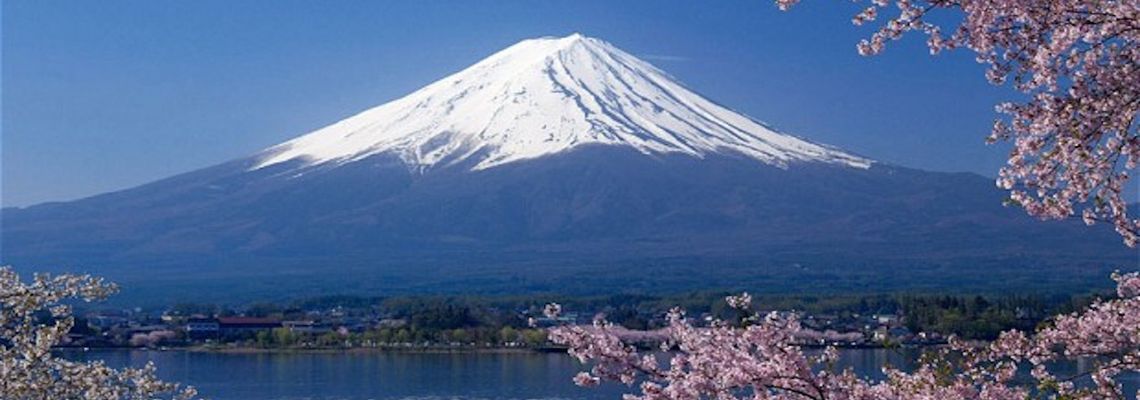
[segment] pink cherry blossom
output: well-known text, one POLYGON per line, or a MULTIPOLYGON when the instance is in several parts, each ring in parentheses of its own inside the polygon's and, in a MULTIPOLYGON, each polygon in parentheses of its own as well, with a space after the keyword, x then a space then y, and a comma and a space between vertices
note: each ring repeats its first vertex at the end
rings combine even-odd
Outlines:
MULTIPOLYGON (((1123 190, 1140 161, 1140 137, 1136 119, 1140 104, 1140 1, 1054 0, 873 0, 853 17, 852 22, 862 26, 888 15, 871 36, 857 44, 858 53, 872 56, 885 50, 887 44, 915 30, 925 33, 931 54, 962 47, 973 52, 979 62, 987 65, 986 79, 997 85, 1009 83, 1025 95, 1021 101, 1001 104, 995 108, 1005 116, 995 121, 987 141, 1008 141, 1014 144, 1006 166, 999 171, 997 185, 1010 191, 1010 201, 1021 206, 1030 214, 1047 220, 1073 217, 1079 211, 1086 224, 1102 221, 1112 223, 1127 245, 1134 248, 1140 238, 1140 219, 1130 217, 1123 190), (943 27, 931 20, 938 18, 961 21, 955 26, 943 27)), ((776 0, 778 7, 787 10, 799 0, 776 0)))
POLYGON ((99 361, 82 363, 57 358, 52 352, 52 346, 57 345, 67 334, 75 323, 68 302, 76 299, 87 301, 105 298, 116 290, 115 286, 89 276, 63 275, 55 276, 36 274, 30 283, 24 283, 10 267, 0 267, 0 399, 101 399, 110 400, 173 399, 188 400, 197 395, 194 389, 157 379, 155 366, 149 363, 142 368, 114 369, 99 361), (51 313, 51 322, 42 322, 43 312, 51 313))
POLYGON ((798 344, 799 323, 794 314, 772 313, 752 316, 755 323, 738 327, 717 319, 704 326, 697 326, 679 309, 669 311, 664 363, 657 357, 663 353, 643 354, 620 339, 617 328, 602 320, 591 326, 566 325, 552 328, 549 336, 553 342, 568 346, 571 355, 591 368, 577 375, 573 381, 583 387, 594 387, 604 380, 619 382, 637 389, 623 398, 630 400, 697 399, 701 398, 732 399, 979 399, 984 400, 1042 398, 1090 399, 1125 398, 1115 378, 1124 372, 1140 373, 1140 275, 1114 275, 1122 298, 1097 302, 1084 311, 1056 317, 1052 324, 1033 334, 1008 330, 992 343, 981 345, 950 339, 950 345, 921 360, 916 370, 909 372, 885 367, 886 380, 874 381, 857 376, 851 369, 838 370, 833 367, 839 356, 835 348, 828 348, 819 355, 809 357, 798 344), (1088 374, 1093 384, 1075 384, 1077 377, 1060 377, 1050 370, 1059 362, 1081 359, 1094 364, 1088 374), (1030 369, 1033 382, 1018 381, 1018 368, 1030 369))

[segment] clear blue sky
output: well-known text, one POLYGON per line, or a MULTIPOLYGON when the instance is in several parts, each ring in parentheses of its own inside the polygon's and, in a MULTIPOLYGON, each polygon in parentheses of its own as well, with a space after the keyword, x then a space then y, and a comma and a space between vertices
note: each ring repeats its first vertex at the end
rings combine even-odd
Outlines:
POLYGON ((992 177, 1003 162, 1006 148, 983 145, 994 116, 993 105, 1012 91, 985 83, 981 67, 965 51, 930 57, 918 35, 895 45, 882 56, 867 59, 856 54, 855 43, 871 31, 848 22, 856 6, 843 2, 807 2, 787 13, 778 11, 771 1, 714 2, 686 1, 445 2, 437 1, 104 1, 4 0, 2 7, 2 121, 3 205, 14 206, 77 198, 127 187, 241 157, 401 96, 524 38, 579 32, 601 38, 664 69, 709 98, 789 132, 894 164, 941 171, 972 171, 992 177))

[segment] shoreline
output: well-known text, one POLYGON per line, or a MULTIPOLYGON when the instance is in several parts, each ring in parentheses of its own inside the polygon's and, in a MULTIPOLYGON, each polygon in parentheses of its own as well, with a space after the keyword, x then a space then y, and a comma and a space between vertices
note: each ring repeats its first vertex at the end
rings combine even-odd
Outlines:
POLYGON ((529 348, 484 348, 472 347, 468 348, 458 347, 453 348, 441 347, 368 347, 346 348, 268 348, 246 347, 220 348, 205 346, 195 346, 175 349, 179 351, 224 354, 300 354, 304 353, 315 354, 358 354, 381 353, 428 354, 537 354, 555 352, 529 348))
MULTIPOLYGON (((342 348, 330 347, 268 348, 241 346, 195 345, 150 348, 125 346, 117 347, 82 347, 62 346, 53 348, 53 351, 76 352, 101 351, 127 351, 184 352, 230 354, 299 354, 303 353, 324 354, 336 354, 396 353, 413 354, 531 354, 565 353, 567 349, 562 347, 500 347, 454 346, 387 346, 342 348)), ((891 349, 897 347, 866 345, 842 345, 835 347, 842 350, 848 349, 857 350, 891 349)), ((944 344, 931 344, 898 346, 902 348, 914 349, 937 348, 944 344)), ((800 345, 803 350, 817 350, 827 347, 818 345, 800 345)))
POLYGON ((75 352, 108 351, 183 352, 228 354, 285 354, 294 353, 333 354, 337 353, 348 354, 380 353, 431 354, 467 353, 472 354, 529 354, 560 353, 565 352, 565 348, 519 348, 497 347, 412 347, 394 346, 372 347, 336 348, 281 348, 237 347, 202 345, 197 346, 149 348, 145 347, 55 347, 52 351, 75 352))

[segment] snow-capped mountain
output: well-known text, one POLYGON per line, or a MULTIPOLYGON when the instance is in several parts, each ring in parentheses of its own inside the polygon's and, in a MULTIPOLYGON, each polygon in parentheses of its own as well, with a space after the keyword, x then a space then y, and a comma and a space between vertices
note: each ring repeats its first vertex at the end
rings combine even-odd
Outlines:
POLYGON ((592 144, 630 147, 644 154, 681 154, 698 157, 714 153, 736 153, 770 165, 784 166, 793 162, 825 162, 867 169, 872 161, 775 131, 754 120, 716 104, 685 88, 663 71, 601 40, 576 34, 565 37, 524 40, 463 70, 433 83, 413 93, 267 150, 255 169, 299 158, 309 164, 350 162, 380 153, 392 153, 416 170, 464 163, 477 170, 558 153, 592 144))
POLYGON ((0 212, 0 262, 28 270, 68 270, 102 274, 125 285, 128 294, 172 300, 248 300, 347 292, 374 294, 395 291, 507 292, 534 291, 588 292, 740 288, 752 290, 889 290, 971 285, 971 289, 1101 284, 1107 271, 1135 260, 1110 230, 1073 223, 1040 223, 1000 204, 1004 196, 989 179, 973 174, 935 173, 888 165, 777 131, 699 96, 662 71, 601 40, 575 36, 525 40, 411 94, 251 156, 114 193, 0 212))

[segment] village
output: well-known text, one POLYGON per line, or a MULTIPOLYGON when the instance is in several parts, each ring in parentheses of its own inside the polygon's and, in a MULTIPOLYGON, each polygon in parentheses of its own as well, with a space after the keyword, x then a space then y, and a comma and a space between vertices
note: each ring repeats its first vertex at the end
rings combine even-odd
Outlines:
MULTIPOLYGON (((61 347, 74 348, 124 347, 154 349, 193 348, 223 350, 228 349, 341 349, 364 348, 420 349, 556 349, 546 338, 546 328, 568 324, 591 325, 594 317, 603 313, 568 313, 552 320, 535 307, 506 310, 481 310, 477 313, 469 309, 450 307, 420 310, 418 314, 388 312, 373 308, 348 308, 339 306, 319 310, 276 312, 228 312, 214 314, 188 313, 171 310, 156 313, 135 309, 114 309, 89 312, 79 319, 61 347)), ((803 346, 867 347, 935 345, 945 343, 945 336, 939 333, 913 332, 905 326, 903 317, 896 314, 858 314, 848 313, 811 314, 794 313, 804 327, 797 336, 803 346)), ((610 330, 623 339, 642 346, 657 346, 665 337, 663 315, 632 315, 641 322, 638 330, 615 324, 610 330)), ((705 312, 698 320, 710 321, 714 316, 705 312)))

